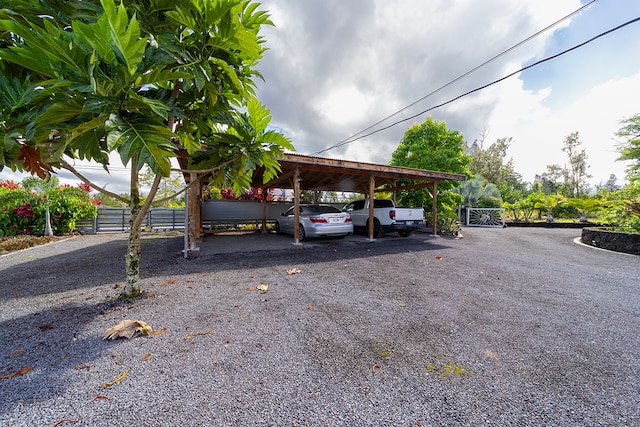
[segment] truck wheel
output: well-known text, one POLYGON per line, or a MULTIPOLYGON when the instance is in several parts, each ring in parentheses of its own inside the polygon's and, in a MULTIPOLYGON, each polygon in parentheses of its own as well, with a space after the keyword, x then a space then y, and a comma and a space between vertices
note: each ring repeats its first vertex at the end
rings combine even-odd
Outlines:
POLYGON ((410 230, 402 230, 398 231, 398 234, 403 237, 407 237, 411 235, 412 231, 410 230))

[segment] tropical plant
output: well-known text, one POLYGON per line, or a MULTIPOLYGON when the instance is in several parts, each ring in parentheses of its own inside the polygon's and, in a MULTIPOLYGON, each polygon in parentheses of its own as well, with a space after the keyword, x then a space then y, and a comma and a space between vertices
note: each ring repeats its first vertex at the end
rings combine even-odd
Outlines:
POLYGON ((46 191, 46 195, 42 192, 38 194, 26 188, 35 188, 44 183, 37 178, 28 177, 23 182, 24 187, 6 188, 0 187, 0 236, 33 235, 42 236, 46 229, 46 224, 49 223, 51 233, 48 235, 63 235, 72 232, 75 228, 78 221, 85 218, 94 218, 97 213, 97 207, 89 195, 90 189, 85 186, 72 187, 66 185, 53 188, 52 184, 55 180, 43 184, 51 186, 46 191), (48 208, 49 214, 45 213, 48 208))
MULTIPOLYGON (((415 124, 405 131, 403 139, 393 153, 390 164, 392 165, 469 175, 468 167, 471 161, 471 157, 465 153, 465 142, 462 135, 458 131, 448 129, 445 121, 436 121, 430 116, 423 123, 415 124)), ((460 195, 451 191, 454 187, 454 182, 446 181, 438 184, 437 209, 441 217, 457 217, 456 210, 462 199, 460 195)), ((405 190, 397 192, 398 205, 417 206, 431 205, 431 195, 423 189, 405 190)))
POLYGON ((463 196, 463 203, 465 208, 480 207, 495 207, 501 205, 501 195, 496 185, 485 181, 483 177, 478 176, 464 182, 463 182, 453 190, 463 196))
POLYGON ((0 70, 0 128, 5 136, 0 143, 0 168, 26 170, 43 178, 60 168, 66 169, 97 190, 127 204, 131 211, 129 239, 125 257, 126 281, 123 296, 136 296, 139 292, 140 232, 144 217, 155 197, 162 178, 170 175, 172 157, 180 156, 184 164, 197 154, 197 160, 191 163, 192 169, 206 166, 190 184, 199 186, 199 177, 212 173, 216 182, 236 182, 239 188, 246 184, 255 166, 264 166, 266 180, 280 169, 275 158, 292 147, 287 138, 274 132, 264 132, 268 138, 245 140, 251 132, 238 132, 249 124, 256 133, 266 129, 271 117, 255 98, 253 78, 259 76, 256 66, 264 50, 260 28, 272 24, 266 12, 258 10, 259 4, 244 0, 153 0, 124 0, 118 5, 112 0, 61 1, 57 0, 0 0, 0 70), (85 159, 97 162, 109 170, 109 155, 115 151, 130 170, 130 196, 126 198, 95 185, 73 167, 71 159, 85 159), (146 165, 153 171, 155 177, 143 204, 140 193, 140 171, 146 165), (241 123, 238 109, 248 109, 241 123))
POLYGON ((553 210, 564 203, 565 199, 562 195, 558 194, 553 195, 548 195, 544 196, 538 201, 534 204, 534 208, 539 210, 542 215, 542 211, 546 212, 546 216, 547 221, 553 221, 553 210))
POLYGON ((581 215, 580 221, 585 223, 588 219, 587 218, 588 215, 601 209, 602 205, 600 200, 592 198, 571 198, 566 201, 567 205, 576 209, 581 215))
POLYGON ((622 120, 621 124, 625 125, 615 134, 619 137, 625 138, 626 141, 620 143, 616 146, 620 154, 617 160, 630 162, 626 170, 628 180, 640 179, 640 114, 636 114, 635 116, 622 120))
POLYGON ((24 188, 29 191, 35 191, 36 193, 40 193, 44 195, 45 203, 45 223, 44 236, 52 236, 53 232, 51 227, 50 204, 50 192, 57 187, 59 182, 58 178, 54 176, 50 176, 45 180, 34 177, 27 177, 21 182, 24 188))

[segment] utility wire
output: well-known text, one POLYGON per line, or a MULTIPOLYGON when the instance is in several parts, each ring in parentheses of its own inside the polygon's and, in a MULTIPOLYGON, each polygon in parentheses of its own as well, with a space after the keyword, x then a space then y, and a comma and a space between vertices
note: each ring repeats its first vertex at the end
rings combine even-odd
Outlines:
POLYGON ((489 87, 505 80, 517 74, 570 52, 586 45, 602 37, 629 25, 640 21, 640 17, 638 17, 597 35, 579 44, 553 55, 531 64, 494 81, 464 93, 443 103, 433 106, 416 114, 366 134, 354 138, 350 138, 313 154, 316 155, 362 139, 388 129, 399 124, 415 118, 433 110, 447 105, 464 97, 489 87))
POLYGON ((476 71, 508 53, 536 37, 589 7, 599 0, 593 0, 578 9, 551 24, 489 59, 445 84, 434 90, 408 105, 378 121, 364 129, 337 143, 336 146, 332 146, 326 149, 313 153, 315 155, 332 149, 338 146, 340 146, 361 134, 367 131, 404 111, 431 96, 437 93, 476 71))

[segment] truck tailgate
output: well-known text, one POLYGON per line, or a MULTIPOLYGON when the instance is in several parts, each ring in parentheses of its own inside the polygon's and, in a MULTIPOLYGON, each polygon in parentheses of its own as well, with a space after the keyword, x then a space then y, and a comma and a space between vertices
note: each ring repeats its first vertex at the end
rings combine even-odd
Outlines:
POLYGON ((396 221, 424 221, 424 210, 421 208, 404 208, 400 207, 400 208, 396 207, 395 209, 396 213, 395 218, 396 221))

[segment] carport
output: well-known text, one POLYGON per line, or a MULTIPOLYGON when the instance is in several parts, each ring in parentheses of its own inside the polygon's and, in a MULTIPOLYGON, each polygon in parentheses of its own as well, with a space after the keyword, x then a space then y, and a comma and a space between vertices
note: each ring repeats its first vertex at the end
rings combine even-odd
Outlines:
MULTIPOLYGON (((393 192, 394 201, 397 190, 419 189, 424 188, 432 198, 432 225, 433 235, 437 234, 437 205, 438 183, 449 180, 466 181, 465 175, 370 163, 325 158, 295 154, 286 154, 278 160, 282 172, 273 179, 265 183, 263 179, 264 169, 259 168, 253 173, 252 187, 263 189, 263 229, 266 230, 266 189, 271 188, 293 189, 296 217, 299 211, 301 190, 358 192, 373 200, 375 192, 393 192)), ((202 223, 200 213, 200 206, 202 198, 201 185, 191 185, 187 196, 188 216, 188 248, 194 250, 196 241, 201 235, 202 223)), ((369 210, 369 223, 368 238, 373 241, 373 203, 369 210)), ((199 179, 195 173, 184 173, 188 184, 194 179, 199 179)), ((294 243, 300 242, 297 228, 294 237, 294 243)), ((299 222, 297 217, 294 222, 299 222)))

